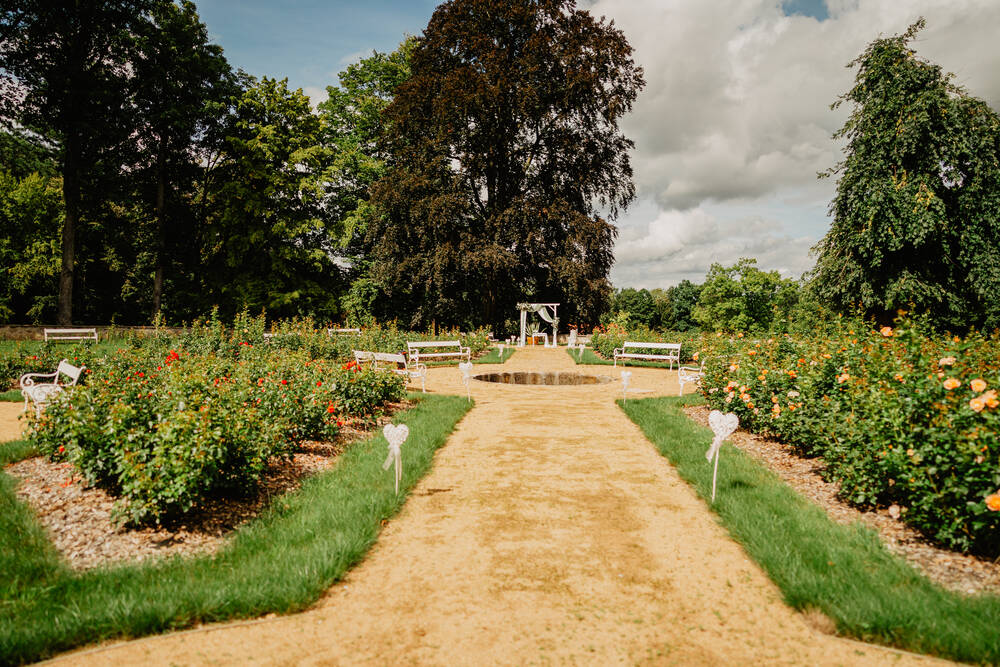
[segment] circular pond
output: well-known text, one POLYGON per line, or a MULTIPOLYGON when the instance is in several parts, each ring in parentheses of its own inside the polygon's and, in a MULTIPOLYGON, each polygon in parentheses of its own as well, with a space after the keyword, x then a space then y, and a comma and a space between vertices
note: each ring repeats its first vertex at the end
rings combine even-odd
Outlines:
POLYGON ((525 385, 562 386, 575 385, 583 385, 604 384, 610 382, 612 378, 608 376, 587 375, 575 372, 541 372, 519 371, 517 372, 503 372, 487 373, 475 375, 474 379, 485 382, 525 385))

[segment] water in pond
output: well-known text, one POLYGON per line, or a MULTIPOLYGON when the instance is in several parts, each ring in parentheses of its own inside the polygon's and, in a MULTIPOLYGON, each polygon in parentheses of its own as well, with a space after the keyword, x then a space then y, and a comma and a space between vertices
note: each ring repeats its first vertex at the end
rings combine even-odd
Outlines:
POLYGON ((604 376, 587 375, 575 372, 541 372, 520 371, 516 372, 505 372, 487 373, 475 375, 474 379, 486 382, 527 385, 541 385, 554 386, 602 384, 610 382, 612 378, 604 376))

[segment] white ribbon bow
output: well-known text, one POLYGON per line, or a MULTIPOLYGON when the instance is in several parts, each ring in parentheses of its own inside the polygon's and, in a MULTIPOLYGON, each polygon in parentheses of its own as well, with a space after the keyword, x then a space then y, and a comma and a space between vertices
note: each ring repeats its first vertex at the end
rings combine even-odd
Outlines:
POLYGON ((471 395, 469 385, 471 378, 471 372, 474 365, 470 362, 462 362, 457 366, 463 375, 463 381, 467 390, 467 397, 471 403, 471 395))
POLYGON ((706 459, 710 462, 714 460, 712 491, 712 502, 714 502, 716 491, 716 483, 719 455, 723 441, 736 430, 739 424, 738 416, 732 412, 724 414, 718 410, 711 410, 709 417, 709 424, 714 433, 714 438, 706 454, 706 459))
POLYGON ((623 401, 627 401, 627 394, 629 382, 633 372, 627 371, 622 371, 621 374, 623 386, 623 401))
POLYGON ((399 425, 387 424, 383 429, 383 434, 388 443, 388 456, 382 466, 382 470, 388 470, 391 465, 395 464, 395 492, 398 495, 402 472, 401 451, 401 446, 408 436, 409 432, 407 425, 399 425))

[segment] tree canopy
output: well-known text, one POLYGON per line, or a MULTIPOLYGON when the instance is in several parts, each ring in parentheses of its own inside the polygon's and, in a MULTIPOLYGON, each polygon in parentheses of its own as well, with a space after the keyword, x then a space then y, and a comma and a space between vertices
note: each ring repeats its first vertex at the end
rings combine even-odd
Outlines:
POLYGON ((698 303, 693 312, 694 317, 704 330, 764 332, 770 330, 773 324, 785 319, 798 300, 798 286, 794 281, 782 278, 777 271, 766 272, 757 268, 755 258, 741 258, 734 266, 726 267, 716 263, 712 265, 701 288, 698 303))
POLYGON ((403 317, 409 325, 483 323, 501 326, 520 301, 562 302, 563 320, 594 322, 607 304, 615 227, 609 221, 635 197, 628 152, 633 143, 618 130, 618 119, 629 110, 644 81, 625 36, 611 24, 576 8, 572 0, 449 0, 438 7, 411 55, 411 77, 400 86, 386 113, 388 174, 373 188, 372 201, 379 213, 368 232, 374 247, 372 277, 384 292, 386 312, 403 317))
POLYGON ((968 94, 935 64, 917 57, 909 44, 924 25, 922 18, 903 34, 873 41, 851 65, 857 67, 855 86, 834 104, 851 103, 851 115, 836 136, 846 138, 845 159, 830 172, 839 175, 836 195, 831 205, 832 227, 815 249, 818 257, 813 286, 819 295, 842 311, 860 307, 866 314, 888 322, 899 308, 929 313, 942 328, 964 329, 970 326, 1000 327, 1000 118, 986 103, 968 94))

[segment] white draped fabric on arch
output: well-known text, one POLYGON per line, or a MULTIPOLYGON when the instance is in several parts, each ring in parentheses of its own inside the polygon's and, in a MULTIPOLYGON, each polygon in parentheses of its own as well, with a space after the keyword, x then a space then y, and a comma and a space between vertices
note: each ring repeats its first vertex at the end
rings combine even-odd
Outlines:
POLYGON ((559 320, 557 314, 557 309, 560 303, 521 303, 517 306, 520 311, 520 329, 519 346, 523 347, 526 343, 526 334, 528 314, 533 312, 539 316, 545 322, 552 325, 552 329, 551 346, 556 346, 559 320))

